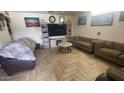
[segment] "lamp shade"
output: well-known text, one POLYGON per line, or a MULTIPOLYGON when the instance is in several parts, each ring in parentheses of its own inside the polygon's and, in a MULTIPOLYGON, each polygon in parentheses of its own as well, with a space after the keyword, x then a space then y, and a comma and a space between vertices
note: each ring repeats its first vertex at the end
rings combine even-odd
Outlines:
POLYGON ((60 16, 59 19, 59 23, 61 24, 62 22, 62 25, 65 21, 65 17, 64 16, 60 16))

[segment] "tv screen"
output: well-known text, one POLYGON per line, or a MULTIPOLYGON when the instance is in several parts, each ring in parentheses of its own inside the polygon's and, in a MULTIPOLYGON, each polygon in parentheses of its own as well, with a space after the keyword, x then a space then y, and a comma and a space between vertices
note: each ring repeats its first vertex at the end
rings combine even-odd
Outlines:
POLYGON ((59 36, 66 35, 66 24, 48 24, 48 30, 49 36, 59 36))

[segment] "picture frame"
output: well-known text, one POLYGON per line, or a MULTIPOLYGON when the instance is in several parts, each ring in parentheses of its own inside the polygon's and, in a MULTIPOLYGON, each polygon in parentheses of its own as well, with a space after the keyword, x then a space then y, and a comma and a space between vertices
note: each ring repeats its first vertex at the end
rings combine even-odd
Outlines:
POLYGON ((9 12, 7 11, 5 11, 5 14, 9 16, 9 12))
POLYGON ((2 28, 1 21, 0 23, 0 31, 4 30, 2 28))
POLYGON ((5 18, 4 14, 0 13, 0 21, 4 21, 5 19, 5 18))
POLYGON ((87 16, 78 16, 78 25, 86 25, 87 23, 87 16))
POLYGON ((0 21, 0 31, 6 30, 5 29, 5 25, 4 21, 0 21))
POLYGON ((120 11, 120 14, 119 21, 124 21, 124 11, 120 11))
POLYGON ((26 27, 40 27, 40 22, 38 17, 24 17, 26 27))
POLYGON ((91 22, 91 26, 111 26, 113 23, 114 14, 112 13, 107 13, 109 14, 105 14, 94 16, 92 16, 91 22))

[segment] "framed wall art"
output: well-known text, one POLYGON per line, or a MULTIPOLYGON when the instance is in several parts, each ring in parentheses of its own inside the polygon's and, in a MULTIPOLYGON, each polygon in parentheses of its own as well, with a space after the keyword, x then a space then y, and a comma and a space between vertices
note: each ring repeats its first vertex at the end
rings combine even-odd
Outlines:
POLYGON ((1 22, 0 23, 0 31, 2 31, 3 30, 1 22))
POLYGON ((0 31, 3 31, 5 28, 5 18, 4 14, 0 13, 0 31))
POLYGON ((91 26, 108 26, 113 24, 113 20, 114 14, 113 13, 109 13, 109 14, 98 15, 96 16, 92 16, 91 22, 91 26))
POLYGON ((87 16, 79 16, 78 19, 78 25, 86 25, 87 21, 87 16))
POLYGON ((26 27, 40 27, 40 22, 38 17, 24 17, 26 27))
POLYGON ((124 11, 120 11, 120 16, 119 21, 124 21, 124 11))
POLYGON ((5 29, 5 25, 4 21, 0 21, 0 31, 6 30, 5 29))

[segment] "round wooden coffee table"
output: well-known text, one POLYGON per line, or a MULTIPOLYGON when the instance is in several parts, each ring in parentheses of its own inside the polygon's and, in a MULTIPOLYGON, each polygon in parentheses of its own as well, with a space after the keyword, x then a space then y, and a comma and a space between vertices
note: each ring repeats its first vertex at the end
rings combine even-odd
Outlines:
POLYGON ((72 43, 70 42, 62 42, 58 44, 59 48, 59 52, 71 53, 70 52, 72 51, 72 43))

